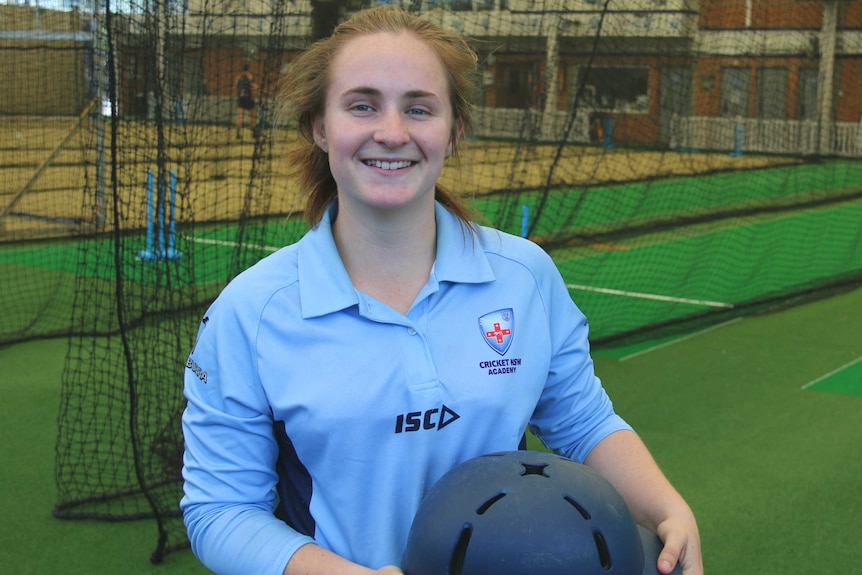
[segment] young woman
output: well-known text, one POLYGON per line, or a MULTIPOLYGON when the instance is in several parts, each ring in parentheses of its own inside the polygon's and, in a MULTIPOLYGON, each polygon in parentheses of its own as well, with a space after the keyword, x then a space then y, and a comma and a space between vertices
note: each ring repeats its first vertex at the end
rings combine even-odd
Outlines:
POLYGON ((242 574, 396 574, 413 516, 426 490, 451 467, 480 454, 517 449, 527 426, 552 450, 596 468, 621 491, 638 522, 658 533, 664 542, 658 570, 667 574, 679 560, 686 575, 702 574, 699 535, 692 511, 664 477, 640 439, 617 414, 595 374, 588 348, 586 320, 574 304, 551 258, 534 243, 471 223, 467 207, 437 182, 447 158, 455 153, 468 128, 477 57, 461 37, 388 5, 358 13, 291 63, 281 94, 306 141, 290 157, 308 197, 306 215, 315 227, 302 239, 254 265, 230 283, 206 314, 187 364, 183 513, 194 553, 213 571, 242 574))

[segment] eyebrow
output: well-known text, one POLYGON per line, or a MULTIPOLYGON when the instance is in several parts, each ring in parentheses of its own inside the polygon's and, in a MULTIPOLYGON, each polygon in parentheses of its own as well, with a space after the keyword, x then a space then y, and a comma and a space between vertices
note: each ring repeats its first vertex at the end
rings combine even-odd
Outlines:
MULTIPOLYGON (((382 94, 380 90, 371 87, 359 86, 359 87, 348 89, 342 95, 342 97, 353 94, 357 94, 373 96, 379 96, 382 94)), ((406 92, 405 96, 412 99, 419 98, 430 98, 438 100, 440 99, 435 93, 423 90, 411 90, 406 92)))

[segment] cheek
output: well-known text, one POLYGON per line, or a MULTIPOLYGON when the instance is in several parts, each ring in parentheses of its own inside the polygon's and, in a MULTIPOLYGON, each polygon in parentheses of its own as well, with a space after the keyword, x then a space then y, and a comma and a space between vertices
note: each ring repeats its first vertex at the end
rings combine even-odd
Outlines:
POLYGON ((327 151, 330 155, 347 156, 354 155, 364 142, 370 140, 370 134, 367 130, 360 127, 354 126, 349 123, 343 122, 338 124, 330 123, 329 125, 330 129, 326 132, 326 139, 327 151))
POLYGON ((452 131, 445 127, 441 127, 432 131, 418 132, 410 132, 414 141, 425 151, 426 155, 445 157, 451 154, 454 148, 452 131))
POLYGON ((456 146, 456 141, 453 136, 452 132, 448 131, 445 134, 441 135, 441 147, 444 158, 450 156, 453 152, 456 146))

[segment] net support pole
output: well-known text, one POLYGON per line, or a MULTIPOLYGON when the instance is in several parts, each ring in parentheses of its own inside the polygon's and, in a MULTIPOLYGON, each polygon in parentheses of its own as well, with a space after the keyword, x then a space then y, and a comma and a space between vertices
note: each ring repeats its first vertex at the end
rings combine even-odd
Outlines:
POLYGON ((743 157, 744 126, 743 121, 740 117, 734 125, 734 149, 729 155, 732 157, 743 157))
POLYGON ((175 249, 176 239, 176 223, 175 219, 176 213, 176 171, 170 171, 170 192, 168 237, 167 250, 166 254, 167 258, 173 260, 181 257, 183 254, 175 249))
POLYGON ((819 150, 821 154, 831 154, 833 150, 833 107, 837 20, 837 0, 826 0, 823 5, 823 23, 820 36, 819 93, 820 97, 819 105, 820 133, 819 150))
POLYGON ((601 135, 601 148, 605 150, 610 150, 614 149, 613 140, 613 136, 615 125, 615 119, 609 116, 601 118, 602 137, 601 135))
POLYGON ((94 114, 96 133, 96 230, 104 230, 107 220, 106 174, 105 151, 105 117, 113 118, 113 105, 109 87, 108 72, 103 65, 113 62, 108 56, 109 51, 106 46, 108 36, 106 29, 105 16, 102 12, 101 2, 94 2, 94 10, 91 20, 93 51, 94 56, 92 70, 95 87, 95 99, 99 100, 101 104, 98 114, 94 114))
POLYGON ((141 259, 148 260, 153 259, 154 253, 154 229, 153 206, 153 178, 152 171, 148 171, 147 177, 146 198, 146 231, 145 250, 140 253, 141 259))
POLYGON ((557 117, 558 98, 557 89, 559 70, 559 35, 563 22, 559 14, 554 13, 549 16, 545 24, 546 46, 545 79, 545 95, 541 127, 542 137, 547 140, 555 140, 558 126, 557 117))

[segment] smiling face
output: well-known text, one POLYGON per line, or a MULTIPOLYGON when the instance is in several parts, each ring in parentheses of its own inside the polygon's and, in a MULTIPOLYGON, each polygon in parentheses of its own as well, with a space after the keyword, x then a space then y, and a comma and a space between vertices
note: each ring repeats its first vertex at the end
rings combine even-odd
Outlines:
POLYGON ((328 155, 331 172, 338 186, 339 210, 391 210, 401 208, 426 208, 433 205, 435 183, 440 175, 446 157, 452 150, 453 118, 446 73, 438 57, 427 44, 409 32, 392 33, 382 32, 356 37, 343 46, 332 62, 323 115, 314 119, 313 131, 315 142, 328 155))

